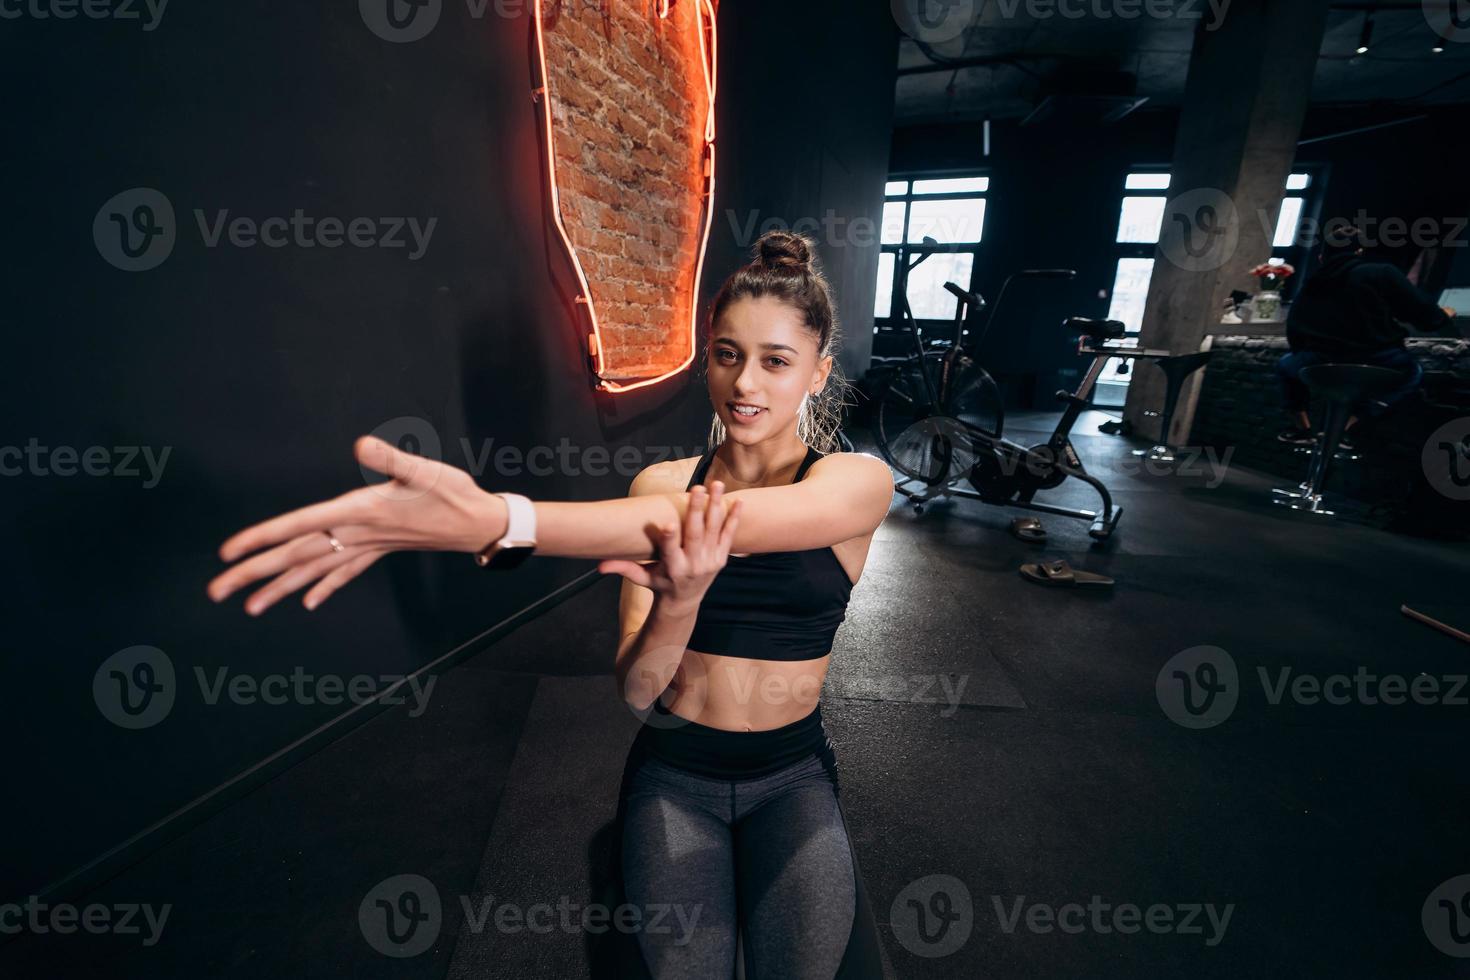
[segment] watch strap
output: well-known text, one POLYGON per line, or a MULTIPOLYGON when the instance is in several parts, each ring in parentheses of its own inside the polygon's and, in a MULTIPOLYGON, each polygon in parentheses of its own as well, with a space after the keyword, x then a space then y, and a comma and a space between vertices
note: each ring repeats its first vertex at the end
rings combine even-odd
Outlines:
POLYGON ((519 563, 534 550, 536 543, 536 516, 534 504, 530 499, 522 495, 511 493, 496 493, 507 503, 507 527, 504 536, 488 545, 475 555, 476 563, 483 567, 492 565, 499 554, 508 551, 514 551, 519 563))

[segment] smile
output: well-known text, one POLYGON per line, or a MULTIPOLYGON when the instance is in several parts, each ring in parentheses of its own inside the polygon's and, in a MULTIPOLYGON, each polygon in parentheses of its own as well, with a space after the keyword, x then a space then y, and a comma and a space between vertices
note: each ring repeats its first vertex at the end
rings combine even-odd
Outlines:
POLYGON ((727 403, 732 412, 737 415, 744 418, 752 418, 764 411, 764 408, 757 406, 747 405, 739 403, 727 403))

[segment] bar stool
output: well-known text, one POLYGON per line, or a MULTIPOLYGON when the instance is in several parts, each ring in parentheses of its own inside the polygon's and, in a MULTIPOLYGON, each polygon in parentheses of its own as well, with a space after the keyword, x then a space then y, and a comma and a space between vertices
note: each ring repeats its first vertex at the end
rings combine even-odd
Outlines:
POLYGON ((1163 408, 1159 415, 1161 422, 1159 442, 1147 450, 1133 450, 1131 455, 1143 457, 1153 461, 1172 462, 1175 458, 1174 449, 1168 445, 1170 428, 1184 382, 1190 375, 1204 366, 1213 357, 1213 350, 1196 353, 1152 359, 1166 377, 1166 391, 1163 408))
POLYGON ((1321 364, 1304 369, 1299 377, 1307 387, 1327 400, 1327 412, 1322 440, 1313 452, 1307 479, 1297 490, 1275 489, 1273 503, 1325 516, 1333 516, 1334 512, 1323 508, 1323 491, 1348 420, 1351 416, 1354 405, 1389 391, 1403 383, 1404 375, 1392 369, 1358 364, 1321 364))

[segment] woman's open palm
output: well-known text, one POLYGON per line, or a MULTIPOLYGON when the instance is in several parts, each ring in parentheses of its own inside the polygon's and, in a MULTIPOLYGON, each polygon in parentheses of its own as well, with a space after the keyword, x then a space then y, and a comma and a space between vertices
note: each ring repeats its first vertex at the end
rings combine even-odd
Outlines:
POLYGON ((665 605, 690 612, 697 608, 709 586, 725 565, 739 520, 740 500, 725 506, 722 481, 715 481, 708 492, 701 486, 693 487, 682 527, 676 522, 661 528, 657 544, 659 559, 649 565, 627 560, 606 560, 599 563, 599 572, 620 574, 632 583, 652 590, 665 605))

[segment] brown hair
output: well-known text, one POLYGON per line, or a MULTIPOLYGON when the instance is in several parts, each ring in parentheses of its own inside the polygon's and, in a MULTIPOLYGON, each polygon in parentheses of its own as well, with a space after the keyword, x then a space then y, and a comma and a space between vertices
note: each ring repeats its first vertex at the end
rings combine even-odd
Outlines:
MULTIPOLYGON (((839 329, 831 288, 814 255, 814 243, 805 235, 775 230, 762 235, 752 250, 752 260, 730 276, 714 298, 709 321, 711 331, 726 309, 737 300, 773 297, 799 311, 807 328, 817 335, 817 360, 831 355, 835 359, 823 391, 805 399, 798 421, 798 435, 802 442, 824 453, 838 451, 844 391, 849 386, 835 360, 839 329)), ((718 446, 725 438, 724 426, 717 413, 712 420, 709 438, 710 449, 718 446)))

